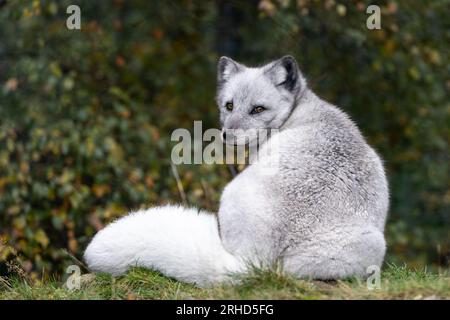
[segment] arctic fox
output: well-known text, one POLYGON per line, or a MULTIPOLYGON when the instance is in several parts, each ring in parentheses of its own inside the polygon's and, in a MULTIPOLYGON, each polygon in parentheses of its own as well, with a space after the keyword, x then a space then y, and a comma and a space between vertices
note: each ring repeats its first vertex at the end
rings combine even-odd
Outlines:
POLYGON ((380 158, 367 143, 356 126, 343 111, 317 97, 309 88, 294 58, 287 56, 257 68, 248 67, 227 57, 220 58, 218 65, 217 101, 223 129, 246 129, 253 128, 278 129, 277 137, 278 169, 272 176, 262 171, 260 162, 253 163, 235 177, 225 188, 221 197, 218 216, 198 209, 175 206, 158 207, 132 213, 112 223, 98 233, 86 249, 84 259, 92 271, 120 275, 134 265, 156 270, 170 277, 200 286, 205 286, 232 279, 231 274, 245 274, 251 266, 270 267, 278 264, 285 273, 298 277, 317 279, 336 279, 354 276, 365 277, 368 266, 381 266, 385 253, 384 229, 389 199, 387 182, 380 158))

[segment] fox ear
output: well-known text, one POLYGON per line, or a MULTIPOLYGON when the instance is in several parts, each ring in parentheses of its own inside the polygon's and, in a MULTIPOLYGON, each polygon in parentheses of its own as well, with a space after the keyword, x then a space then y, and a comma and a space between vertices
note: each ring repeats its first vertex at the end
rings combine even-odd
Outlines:
POLYGON ((228 57, 223 56, 219 59, 218 63, 217 72, 217 79, 219 87, 224 83, 230 79, 230 77, 244 69, 244 66, 236 62, 230 58, 228 57))
POLYGON ((284 88, 294 94, 298 93, 302 88, 305 84, 305 80, 302 76, 295 58, 288 55, 267 65, 265 68, 264 74, 273 82, 275 86, 284 88))

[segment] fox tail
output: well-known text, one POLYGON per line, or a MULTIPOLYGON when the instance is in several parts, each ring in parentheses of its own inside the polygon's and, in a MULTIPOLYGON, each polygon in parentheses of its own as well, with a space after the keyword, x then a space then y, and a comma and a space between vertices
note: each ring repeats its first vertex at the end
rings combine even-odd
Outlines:
POLYGON ((242 261, 225 250, 220 239, 216 215, 193 208, 188 209, 177 206, 163 206, 135 212, 119 219, 109 225, 97 233, 85 251, 84 258, 90 270, 94 272, 108 273, 115 276, 125 273, 130 267, 137 266, 159 271, 165 275, 187 283, 192 283, 202 287, 215 283, 226 281, 232 273, 241 273, 245 269, 242 261))

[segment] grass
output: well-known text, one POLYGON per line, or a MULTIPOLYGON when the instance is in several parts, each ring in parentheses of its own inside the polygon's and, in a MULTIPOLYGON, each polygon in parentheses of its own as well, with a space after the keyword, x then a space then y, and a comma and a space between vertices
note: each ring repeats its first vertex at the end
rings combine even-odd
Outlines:
POLYGON ((36 281, 27 280, 24 275, 7 278, 0 278, 0 299, 450 299, 450 278, 448 273, 437 274, 421 270, 416 270, 403 266, 388 265, 381 273, 381 289, 368 290, 366 281, 354 279, 326 282, 320 281, 300 280, 284 276, 275 272, 256 270, 250 275, 240 281, 239 285, 218 285, 211 288, 202 289, 167 278, 158 273, 142 269, 133 269, 125 275, 118 278, 114 278, 107 275, 83 275, 81 289, 75 290, 69 290, 58 280, 36 281))

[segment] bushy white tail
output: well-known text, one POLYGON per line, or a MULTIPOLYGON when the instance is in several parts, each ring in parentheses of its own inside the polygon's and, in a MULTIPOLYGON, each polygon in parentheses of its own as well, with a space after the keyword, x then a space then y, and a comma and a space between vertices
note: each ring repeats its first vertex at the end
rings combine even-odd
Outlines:
POLYGON ((143 267, 159 271, 167 276, 183 281, 203 286, 226 280, 230 273, 242 271, 243 265, 239 260, 225 250, 220 239, 216 217, 212 214, 194 209, 187 209, 177 206, 163 206, 132 213, 112 223, 97 233, 87 248, 84 257, 90 269, 95 272, 102 272, 114 275, 120 275, 133 266, 143 267))

